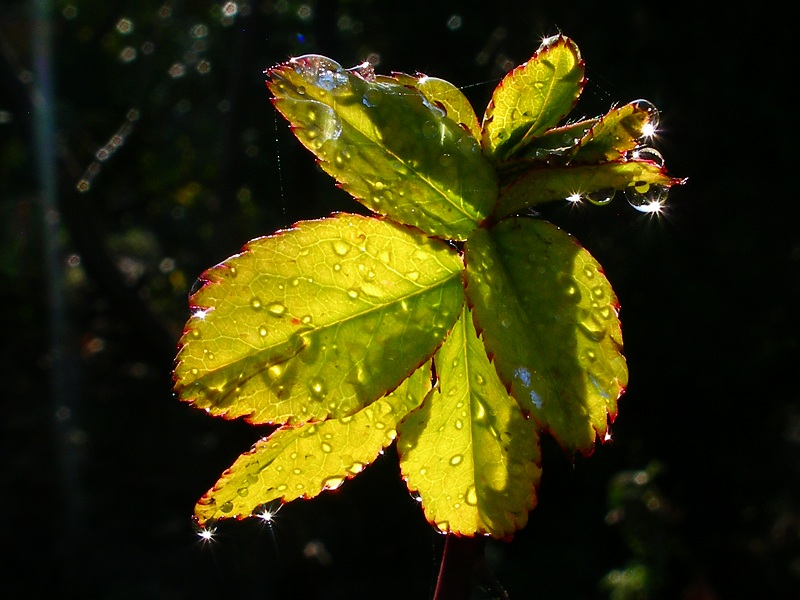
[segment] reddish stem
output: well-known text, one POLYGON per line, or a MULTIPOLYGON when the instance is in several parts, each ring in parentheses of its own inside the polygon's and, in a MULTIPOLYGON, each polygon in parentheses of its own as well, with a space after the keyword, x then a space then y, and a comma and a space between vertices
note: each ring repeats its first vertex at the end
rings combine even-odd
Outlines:
POLYGON ((486 542, 486 538, 480 537, 461 537, 447 534, 436 588, 433 600, 469 600, 475 578, 475 573, 484 559, 484 549, 486 542))

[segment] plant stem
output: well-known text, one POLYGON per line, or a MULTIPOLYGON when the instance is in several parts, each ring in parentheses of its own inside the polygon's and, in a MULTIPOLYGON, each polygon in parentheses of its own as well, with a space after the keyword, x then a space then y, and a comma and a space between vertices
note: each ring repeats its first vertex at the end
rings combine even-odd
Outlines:
POLYGON ((436 588, 433 600, 469 600, 474 581, 476 568, 484 559, 484 549, 486 542, 486 538, 480 537, 461 537, 447 534, 436 588))

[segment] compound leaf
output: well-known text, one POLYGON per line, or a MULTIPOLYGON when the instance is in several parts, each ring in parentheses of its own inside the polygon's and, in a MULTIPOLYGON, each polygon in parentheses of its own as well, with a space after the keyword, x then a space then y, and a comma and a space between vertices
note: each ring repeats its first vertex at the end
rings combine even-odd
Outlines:
POLYGON ((335 489, 369 465, 394 440, 398 424, 410 411, 419 406, 431 387, 431 371, 429 362, 416 371, 391 393, 348 417, 294 427, 282 427, 255 444, 251 450, 241 455, 212 488, 200 499, 195 508, 195 516, 201 525, 215 519, 260 516, 264 505, 274 501, 287 502, 301 497, 312 498, 327 489, 335 489))
POLYGON ((432 355, 458 317, 463 301, 462 260, 450 246, 403 226, 378 219, 340 213, 324 220, 301 222, 294 228, 250 242, 241 253, 204 273, 205 285, 190 299, 195 310, 182 339, 175 375, 175 388, 182 399, 213 414, 233 418, 242 416, 252 423, 299 423, 350 415, 393 389, 432 355))
POLYGON ((571 236, 545 221, 529 218, 512 218, 501 222, 491 230, 480 229, 469 238, 465 248, 467 295, 479 329, 500 377, 526 413, 530 413, 539 425, 550 432, 567 451, 588 454, 593 450, 596 436, 605 437, 608 419, 615 417, 618 399, 627 383, 627 369, 623 355, 617 299, 600 266, 571 236))
POLYGON ((489 157, 496 160, 508 159, 518 153, 535 138, 556 125, 573 108, 584 86, 584 65, 577 46, 569 38, 559 35, 546 41, 530 60, 509 72, 494 91, 483 120, 483 151, 489 157))
POLYGON ((528 511, 536 505, 535 489, 541 475, 538 436, 534 423, 524 417, 518 404, 508 394, 489 361, 483 344, 476 332, 467 308, 434 358, 440 386, 431 392, 421 408, 410 414, 399 428, 398 446, 403 474, 410 490, 418 492, 427 518, 440 530, 461 535, 489 534, 498 538, 506 537, 526 524, 528 511))
POLYGON ((323 169, 335 178, 343 188, 370 209, 438 237, 462 240, 483 221, 493 207, 497 196, 496 173, 483 155, 475 138, 426 99, 421 91, 382 78, 378 80, 369 72, 347 71, 330 59, 315 54, 296 58, 269 71, 269 87, 275 97, 275 106, 291 124, 296 137, 317 156, 323 169))

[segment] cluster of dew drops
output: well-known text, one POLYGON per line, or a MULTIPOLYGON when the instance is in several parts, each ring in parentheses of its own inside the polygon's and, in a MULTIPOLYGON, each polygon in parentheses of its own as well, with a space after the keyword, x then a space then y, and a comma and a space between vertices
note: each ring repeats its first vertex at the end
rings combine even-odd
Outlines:
MULTIPOLYGON (((635 160, 651 162, 660 168, 664 166, 665 161, 661 153, 651 146, 647 145, 656 135, 659 124, 659 110, 649 101, 642 98, 631 103, 648 114, 648 119, 642 129, 640 140, 642 143, 625 155, 625 160, 635 160)), ((664 210, 669 190, 667 186, 642 182, 633 182, 624 191, 624 195, 628 203, 639 212, 651 214, 659 214, 664 210)), ((566 198, 570 203, 577 204, 585 200, 595 205, 602 206, 609 204, 617 195, 617 191, 612 188, 606 188, 587 193, 575 193, 566 198)))

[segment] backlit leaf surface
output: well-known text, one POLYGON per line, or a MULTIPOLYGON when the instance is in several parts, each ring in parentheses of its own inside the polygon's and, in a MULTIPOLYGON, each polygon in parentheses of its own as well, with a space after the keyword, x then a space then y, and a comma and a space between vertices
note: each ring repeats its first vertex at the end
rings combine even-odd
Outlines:
POLYGON ((683 181, 670 177, 663 166, 646 160, 628 160, 594 165, 557 167, 553 166, 534 166, 511 183, 502 191, 493 215, 498 220, 535 205, 556 200, 562 200, 574 194, 586 194, 605 189, 624 190, 635 185, 647 184, 668 187, 679 184, 683 181))
POLYGON ((382 450, 395 439, 398 422, 420 404, 431 387, 430 363, 426 363, 407 379, 393 392, 348 417, 294 427, 282 427, 260 441, 249 451, 241 455, 213 487, 195 506, 195 515, 201 525, 213 519, 258 516, 262 510, 262 505, 274 501, 287 502, 301 497, 312 498, 327 489, 336 489, 347 479, 353 477, 378 457, 382 450))
POLYGON ((249 242, 244 251, 205 273, 206 284, 190 299, 195 309, 183 337, 175 373, 176 389, 182 399, 212 413, 231 418, 242 416, 255 423, 295 423, 347 416, 383 396, 430 357, 460 314, 464 293, 461 279, 462 261, 450 246, 392 222, 341 213, 324 220, 301 222, 295 228, 249 242))
POLYGON ((516 401, 509 396, 488 358, 482 341, 478 338, 469 311, 465 311, 434 358, 440 386, 431 392, 421 408, 412 413, 400 426, 398 443, 402 472, 410 490, 419 493, 426 516, 440 530, 461 535, 488 534, 503 538, 526 524, 528 511, 536 505, 535 490, 541 473, 538 437, 534 422, 526 419, 516 401))
POLYGON ((504 159, 515 155, 535 138, 556 125, 573 107, 584 86, 584 66, 577 46, 569 38, 558 36, 547 41, 530 60, 509 72, 494 91, 483 120, 483 150, 486 155, 494 159, 504 159))
POLYGON ((474 137, 427 100, 421 91, 380 78, 372 81, 322 56, 310 55, 297 58, 270 70, 269 87, 275 97, 275 106, 291 124, 298 139, 317 156, 323 169, 334 177, 342 187, 370 209, 439 237, 462 240, 491 212, 497 196, 496 174, 482 153, 474 137))
POLYGON ((566 233, 545 221, 529 218, 513 218, 501 222, 491 230, 480 229, 468 240, 465 248, 467 295, 483 339, 501 378, 526 413, 530 413, 543 429, 548 429, 565 449, 588 454, 593 450, 596 436, 605 437, 608 418, 616 416, 617 400, 627 382, 627 368, 621 352, 622 342, 616 298, 598 263, 566 233))
POLYGON ((476 140, 481 141, 481 131, 480 124, 472 106, 462 92, 453 84, 443 79, 421 75, 413 76, 395 73, 392 77, 400 84, 418 89, 432 105, 442 110, 445 116, 459 124, 463 128, 470 132, 476 140))
POLYGON ((611 110, 598 121, 580 140, 571 159, 570 164, 587 164, 614 161, 622 158, 626 153, 639 145, 643 138, 645 125, 652 124, 651 120, 654 116, 652 106, 641 102, 634 102, 611 110))

